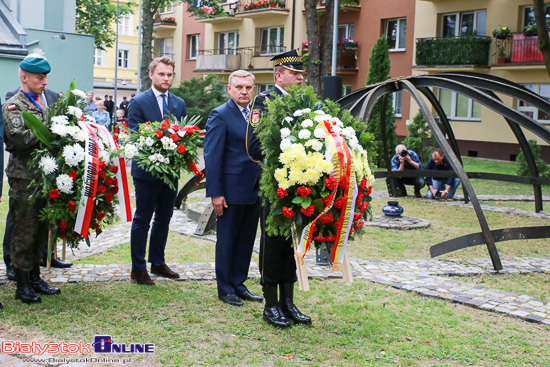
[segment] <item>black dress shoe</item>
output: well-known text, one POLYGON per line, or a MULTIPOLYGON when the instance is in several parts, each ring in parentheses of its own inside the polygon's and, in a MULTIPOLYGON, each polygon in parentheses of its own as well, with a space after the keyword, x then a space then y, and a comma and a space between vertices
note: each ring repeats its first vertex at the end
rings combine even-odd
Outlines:
POLYGON ((291 324, 285 316, 279 304, 276 303, 270 306, 265 306, 263 314, 263 319, 269 324, 273 326, 282 329, 290 328, 291 324))
POLYGON ((223 296, 219 296, 219 299, 226 303, 227 303, 234 306, 243 306, 243 302, 237 297, 235 293, 230 293, 223 296))
POLYGON ((246 290, 246 291, 241 293, 237 293, 238 297, 244 300, 255 302, 263 302, 263 298, 260 296, 252 294, 250 291, 246 290))
POLYGON ((29 281, 30 285, 35 292, 46 295, 53 295, 60 294, 61 292, 60 288, 54 287, 50 287, 45 281, 40 278, 40 269, 37 263, 29 275, 29 281))
POLYGON ((291 320, 296 324, 312 325, 312 321, 310 317, 302 314, 292 302, 292 301, 287 299, 282 302, 281 307, 284 314, 287 318, 291 320))
POLYGON ((7 279, 13 281, 17 280, 16 279, 15 272, 14 268, 10 265, 8 267, 7 265, 6 271, 7 279))
MULTIPOLYGON (((72 266, 73 264, 72 262, 68 261, 63 261, 52 257, 51 262, 51 267, 56 268, 68 268, 72 266)), ((43 257, 40 263, 40 264, 42 267, 46 267, 47 265, 45 257, 44 259, 43 257)))

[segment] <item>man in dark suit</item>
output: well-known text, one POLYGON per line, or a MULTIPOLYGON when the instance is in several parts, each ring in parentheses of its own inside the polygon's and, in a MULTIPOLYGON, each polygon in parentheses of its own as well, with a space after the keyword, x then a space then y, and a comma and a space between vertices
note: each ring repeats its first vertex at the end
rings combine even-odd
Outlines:
MULTIPOLYGON (((5 232, 3 242, 3 257, 6 267, 6 271, 8 280, 15 280, 15 271, 11 264, 10 245, 14 223, 12 214, 8 209, 8 215, 7 213, 5 232)), ((42 98, 46 100, 46 105, 50 106, 56 102, 60 98, 59 93, 47 88, 45 88, 42 94, 42 98)), ((51 260, 51 266, 58 268, 66 268, 70 267, 74 264, 69 261, 63 261, 56 258, 55 259, 52 253, 51 260)), ((7 101, 14 95, 18 93, 21 88, 20 86, 7 92, 5 97, 7 101)), ((47 248, 44 248, 41 253, 42 258, 41 265, 46 267, 47 252, 47 248)), ((3 153, 2 155, 2 163, 3 161, 3 153)), ((1 167, 3 168, 3 163, 1 167)), ((2 187, 0 183, 0 188, 2 187)))
MULTIPOLYGON (((150 277, 146 268, 145 254, 147 245, 147 237, 151 220, 154 213, 154 219, 151 231, 148 260, 151 264, 151 272, 157 275, 170 278, 179 278, 179 274, 173 271, 166 265, 164 255, 167 238, 177 192, 177 179, 175 180, 176 190, 173 190, 160 179, 156 178, 138 166, 134 159, 131 170, 135 189, 136 201, 136 209, 131 229, 131 249, 132 265, 131 278, 139 284, 156 285, 150 277)), ((168 92, 173 80, 175 64, 171 58, 165 56, 155 58, 150 65, 149 77, 152 81, 152 87, 131 100, 129 104, 129 115, 128 126, 136 132, 141 124, 148 121, 161 121, 165 118, 172 116, 179 120, 186 116, 186 106, 184 100, 168 92)))
MULTIPOLYGON (((289 319, 296 324, 311 324, 311 318, 301 313, 294 304, 293 300, 294 284, 297 280, 296 267, 294 256, 294 249, 291 239, 284 236, 271 236, 266 233, 266 220, 270 210, 269 203, 261 209, 260 219, 262 234, 260 246, 259 263, 265 305, 263 317, 269 324, 279 328, 287 328, 291 326, 289 319), (278 287, 280 294, 278 298, 278 287)), ((259 125, 265 112, 264 102, 273 98, 277 95, 289 94, 284 89, 290 86, 302 83, 304 70, 301 58, 297 50, 292 50, 273 57, 275 86, 271 89, 259 94, 254 100, 250 117, 247 127, 247 151, 251 161, 260 162, 263 158, 260 142, 254 132, 255 127, 259 125)))
POLYGON ((126 96, 123 96, 123 102, 121 102, 119 108, 124 110, 125 111, 124 116, 126 118, 128 118, 129 108, 129 103, 126 96))
POLYGON ((248 158, 245 147, 246 129, 250 102, 255 88, 253 75, 245 70, 237 70, 229 76, 227 89, 230 96, 229 101, 211 111, 206 126, 206 134, 204 144, 204 156, 206 168, 206 196, 211 198, 214 210, 217 215, 217 236, 215 261, 218 296, 222 301, 235 306, 243 306, 241 299, 259 302, 263 300, 261 296, 253 295, 244 284, 247 279, 259 217, 259 204, 257 183, 259 172, 259 165, 248 158))

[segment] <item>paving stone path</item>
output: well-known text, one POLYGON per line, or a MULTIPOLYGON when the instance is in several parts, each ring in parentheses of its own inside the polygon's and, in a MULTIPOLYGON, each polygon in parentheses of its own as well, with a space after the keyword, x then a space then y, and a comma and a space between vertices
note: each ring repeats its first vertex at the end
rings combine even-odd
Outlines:
MULTIPOLYGON (((431 297, 447 300, 483 310, 501 313, 527 321, 546 325, 550 325, 550 302, 525 295, 485 287, 451 278, 448 276, 477 276, 485 274, 495 274, 489 257, 480 259, 377 260, 350 259, 354 279, 360 279, 431 297)), ((68 269, 51 269, 49 273, 43 269, 43 278, 50 282, 87 282, 129 280, 131 264, 96 265, 92 264, 76 264, 68 269)), ((97 237, 92 235, 90 248, 85 245, 73 251, 67 250, 67 258, 74 261, 103 252, 111 248, 130 241, 130 223, 124 223, 109 228, 97 237)), ((505 274, 546 273, 550 272, 550 258, 523 257, 501 258, 504 269, 500 272, 505 274)), ((171 268, 179 273, 181 277, 178 281, 195 280, 215 280, 215 268, 213 263, 200 263, 168 264, 171 268)), ((215 235, 195 236, 196 223, 189 220, 182 211, 176 209, 170 227, 171 231, 215 242, 215 235)), ((305 259, 310 278, 321 279, 334 279, 341 278, 341 272, 331 272, 331 267, 316 265, 314 251, 310 251, 305 259)), ((36 358, 34 362, 25 362, 23 358, 34 357, 28 356, 2 354, 0 358, 0 366, 35 366, 46 365, 43 360, 36 358)), ((497 206, 484 205, 483 210, 550 219, 550 214, 497 206)), ((501 196, 497 197, 479 196, 479 200, 506 201, 533 201, 533 197, 523 196, 501 196)), ((260 278, 257 263, 252 263, 249 272, 250 278, 260 278)), ((431 201, 435 204, 453 205, 471 207, 471 205, 458 200, 451 202, 443 202, 431 201)), ((8 282, 3 262, 0 266, 0 284, 8 282)), ((88 366, 88 364, 70 364, 55 363, 49 365, 69 367, 77 366, 88 366)), ((380 198, 388 198, 387 193, 382 191, 374 191, 373 196, 380 198)), ((550 201, 550 197, 544 197, 544 201, 550 201)), ((171 281, 160 277, 160 281, 171 281)), ((259 250, 256 243, 255 251, 259 250)))

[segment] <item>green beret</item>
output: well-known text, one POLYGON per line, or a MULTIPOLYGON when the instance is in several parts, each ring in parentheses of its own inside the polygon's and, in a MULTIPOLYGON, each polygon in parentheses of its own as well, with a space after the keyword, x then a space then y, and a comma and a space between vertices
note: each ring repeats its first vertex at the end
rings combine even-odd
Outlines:
POLYGON ((47 74, 51 71, 51 67, 47 59, 42 57, 28 56, 18 65, 21 69, 32 73, 47 74))

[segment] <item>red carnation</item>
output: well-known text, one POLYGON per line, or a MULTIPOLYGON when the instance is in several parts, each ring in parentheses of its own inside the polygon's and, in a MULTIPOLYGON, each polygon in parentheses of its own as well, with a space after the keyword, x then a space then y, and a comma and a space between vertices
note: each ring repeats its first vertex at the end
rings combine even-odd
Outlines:
POLYGON ((117 178, 113 178, 112 181, 112 185, 116 186, 118 185, 118 181, 117 178))
POLYGON ((98 175, 100 178, 104 178, 106 174, 105 171, 100 171, 99 170, 98 175))
POLYGON ((55 190, 51 190, 49 193, 49 197, 52 199, 56 199, 59 198, 59 192, 56 188, 55 190))
POLYGON ((329 195, 325 196, 327 197, 322 198, 323 205, 328 205, 328 203, 332 200, 333 196, 333 194, 329 195))
POLYGON ((161 123, 161 128, 164 130, 168 129, 169 127, 170 129, 170 123, 167 121, 161 123))
POLYGON ((103 161, 102 160, 99 164, 99 166, 100 170, 104 170, 107 166, 105 162, 103 161))
POLYGON ((286 190, 279 187, 277 190, 277 196, 281 197, 282 198, 283 198, 287 196, 288 196, 288 192, 286 190))
POLYGON ((334 219, 332 215, 330 214, 324 214, 326 215, 322 215, 319 219, 322 223, 329 223, 333 221, 334 219))
POLYGON ((105 202, 110 203, 113 199, 113 195, 112 193, 108 193, 105 198, 105 202))
POLYGON ((311 189, 304 186, 302 186, 297 189, 297 193, 301 196, 304 197, 308 196, 311 192, 311 189))
POLYGON ((116 166, 110 166, 109 168, 112 173, 115 174, 118 172, 118 167, 116 166))
POLYGON ((326 236, 325 239, 325 241, 335 241, 336 239, 336 235, 329 235, 331 236, 326 236))
POLYGON ((323 242, 326 241, 325 238, 326 237, 318 236, 313 238, 315 241, 323 242))
POLYGON ((372 192, 372 186, 370 186, 367 191, 367 192, 364 193, 364 195, 370 195, 372 192))
POLYGON ((365 211, 368 208, 369 204, 368 202, 362 202, 360 205, 359 209, 361 213, 365 211))
POLYGON ((59 224, 59 229, 64 231, 65 230, 67 229, 67 222, 63 221, 62 220, 59 224))
POLYGON ((354 216, 353 221, 355 222, 361 219, 362 218, 362 214, 360 213, 355 213, 354 216))
POLYGON ((341 189, 345 189, 348 188, 349 184, 349 177, 342 177, 340 181, 339 186, 341 189))
POLYGON ((359 188, 361 191, 365 189, 366 187, 367 181, 365 177, 364 180, 363 178, 360 184, 360 187, 359 188))
POLYGON ((111 185, 113 180, 112 179, 112 178, 107 176, 106 178, 105 176, 105 184, 109 186, 110 185, 111 185))
POLYGON ((307 209, 301 208, 301 212, 305 215, 307 216, 311 216, 314 212, 314 205, 310 205, 307 209))
POLYGON ((364 194, 361 192, 359 192, 357 196, 356 204, 360 204, 363 199, 364 194))
POLYGON ((114 194, 117 194, 119 190, 118 186, 114 186, 111 188, 111 192, 114 194))
POLYGON ((155 132, 155 136, 158 140, 159 139, 163 137, 163 135, 162 131, 158 130, 156 131, 155 132))
POLYGON ((177 143, 179 140, 179 138, 177 134, 174 133, 170 135, 170 138, 174 141, 172 142, 177 143))
POLYGON ((102 220, 104 218, 105 214, 106 213, 98 212, 97 217, 96 215, 97 220, 102 220))
POLYGON ((180 126, 178 125, 172 125, 172 129, 176 132, 178 132, 180 130, 180 126))
POLYGON ((287 218, 292 218, 294 216, 294 212, 290 209, 286 207, 283 207, 282 211, 284 216, 287 218))
POLYGON ((73 180, 76 179, 77 175, 76 171, 72 171, 68 174, 73 180))
POLYGON ((76 207, 76 203, 75 205, 74 201, 69 201, 67 206, 69 210, 74 210, 76 207))
POLYGON ((339 221, 333 223, 333 224, 335 228, 340 228, 342 226, 342 222, 341 220, 339 221))
POLYGON ((98 187, 97 191, 100 193, 104 193, 106 191, 106 187, 103 185, 102 185, 98 187))
POLYGON ((353 226, 353 229, 356 230, 357 230, 363 226, 363 221, 359 221, 356 225, 353 226))
POLYGON ((338 209, 342 209, 346 203, 345 202, 344 197, 339 197, 334 203, 334 207, 336 207, 338 209))
POLYGON ((182 144, 181 143, 178 147, 177 151, 180 155, 181 154, 185 153, 186 149, 184 145, 182 144))
POLYGON ((325 186, 330 190, 331 190, 335 189, 338 183, 335 177, 334 176, 330 176, 330 177, 325 179, 325 186))

